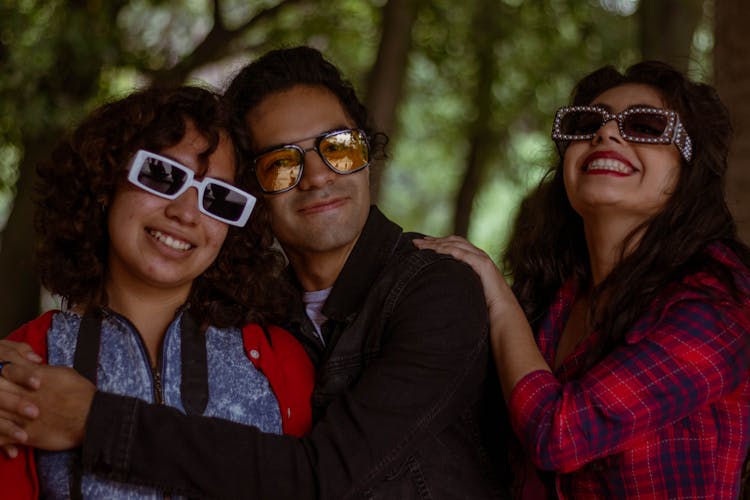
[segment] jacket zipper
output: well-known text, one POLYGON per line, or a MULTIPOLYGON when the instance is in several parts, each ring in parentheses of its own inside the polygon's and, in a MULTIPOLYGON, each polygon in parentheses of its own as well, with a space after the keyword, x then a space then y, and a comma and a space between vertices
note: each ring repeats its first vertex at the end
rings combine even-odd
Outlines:
POLYGON ((153 388, 154 398, 155 404, 162 405, 164 404, 163 393, 160 371, 157 367, 152 367, 152 372, 154 384, 153 388))
POLYGON ((163 362, 162 357, 162 353, 165 339, 162 339, 162 342, 157 353, 156 365, 151 367, 153 382, 153 390, 154 402, 159 405, 164 405, 164 399, 162 381, 163 362))
MULTIPOLYGON (((160 405, 164 405, 164 398, 162 381, 163 361, 163 351, 165 343, 169 330, 169 326, 164 334, 157 351, 156 366, 151 365, 150 360, 146 346, 140 331, 130 322, 130 326, 136 334, 137 339, 144 359, 149 367, 152 377, 152 392, 154 404, 160 405)), ((171 495, 165 493, 162 497, 166 500, 171 500, 171 495)))
MULTIPOLYGON (((150 360, 146 346, 142 336, 140 332, 130 320, 123 316, 108 310, 104 310, 109 314, 119 317, 135 334, 143 357, 150 369, 153 384, 152 391, 154 403, 159 405, 163 405, 164 401, 162 381, 163 359, 162 355, 166 337, 169 331, 169 326, 160 344, 157 353, 156 367, 151 365, 150 360)), ((171 495, 165 494, 163 498, 167 500, 171 499, 171 495)))

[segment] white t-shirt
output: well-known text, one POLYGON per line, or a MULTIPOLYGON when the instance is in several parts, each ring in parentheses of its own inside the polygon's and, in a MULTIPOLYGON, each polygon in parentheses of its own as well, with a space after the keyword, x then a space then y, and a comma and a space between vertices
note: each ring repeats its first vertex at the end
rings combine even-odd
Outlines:
POLYGON ((302 300, 305 305, 306 313, 314 325, 319 339, 325 346, 325 340, 322 335, 321 328, 323 324, 328 318, 322 314, 322 309, 325 302, 330 294, 332 287, 321 290, 303 293, 302 300))

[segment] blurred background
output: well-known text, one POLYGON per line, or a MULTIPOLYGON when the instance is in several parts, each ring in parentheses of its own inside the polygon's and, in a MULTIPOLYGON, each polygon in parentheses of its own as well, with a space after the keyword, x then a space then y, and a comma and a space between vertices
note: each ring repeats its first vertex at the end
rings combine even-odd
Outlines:
POLYGON ((94 107, 139 87, 169 83, 194 83, 222 90, 241 66, 269 49, 302 44, 318 47, 352 80, 378 125, 390 138, 387 161, 373 167, 373 196, 384 212, 407 229, 438 235, 462 233, 496 258, 502 252, 517 203, 553 162, 555 153, 549 134, 554 110, 567 102, 574 81, 604 64, 622 68, 640 59, 663 59, 699 80, 716 85, 733 115, 735 134, 728 185, 729 198, 746 240, 750 239, 750 186, 750 46, 746 40, 750 11, 747 0, 288 0, 280 1, 210 0, 0 0, 0 337, 38 314, 41 294, 34 273, 32 207, 34 166, 66 132, 94 107))

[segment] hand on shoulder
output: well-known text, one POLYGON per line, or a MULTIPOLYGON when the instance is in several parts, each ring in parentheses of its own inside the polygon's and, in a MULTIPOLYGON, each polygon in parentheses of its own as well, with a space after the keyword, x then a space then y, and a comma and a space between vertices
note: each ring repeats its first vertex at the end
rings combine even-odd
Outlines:
POLYGON ((420 249, 427 249, 451 256, 469 265, 479 276, 482 284, 490 318, 497 317, 506 317, 510 314, 523 314, 513 293, 500 270, 488 254, 465 239, 459 236, 454 235, 440 238, 428 237, 413 240, 414 245, 420 249))

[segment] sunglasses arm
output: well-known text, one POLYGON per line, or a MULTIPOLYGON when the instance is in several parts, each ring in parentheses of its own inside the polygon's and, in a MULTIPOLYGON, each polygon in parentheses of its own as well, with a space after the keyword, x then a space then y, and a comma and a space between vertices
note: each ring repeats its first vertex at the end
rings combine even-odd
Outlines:
POLYGON ((672 141, 676 146, 686 162, 690 162, 692 158, 692 142, 689 136, 685 130, 682 124, 678 119, 676 123, 672 139, 672 141))

